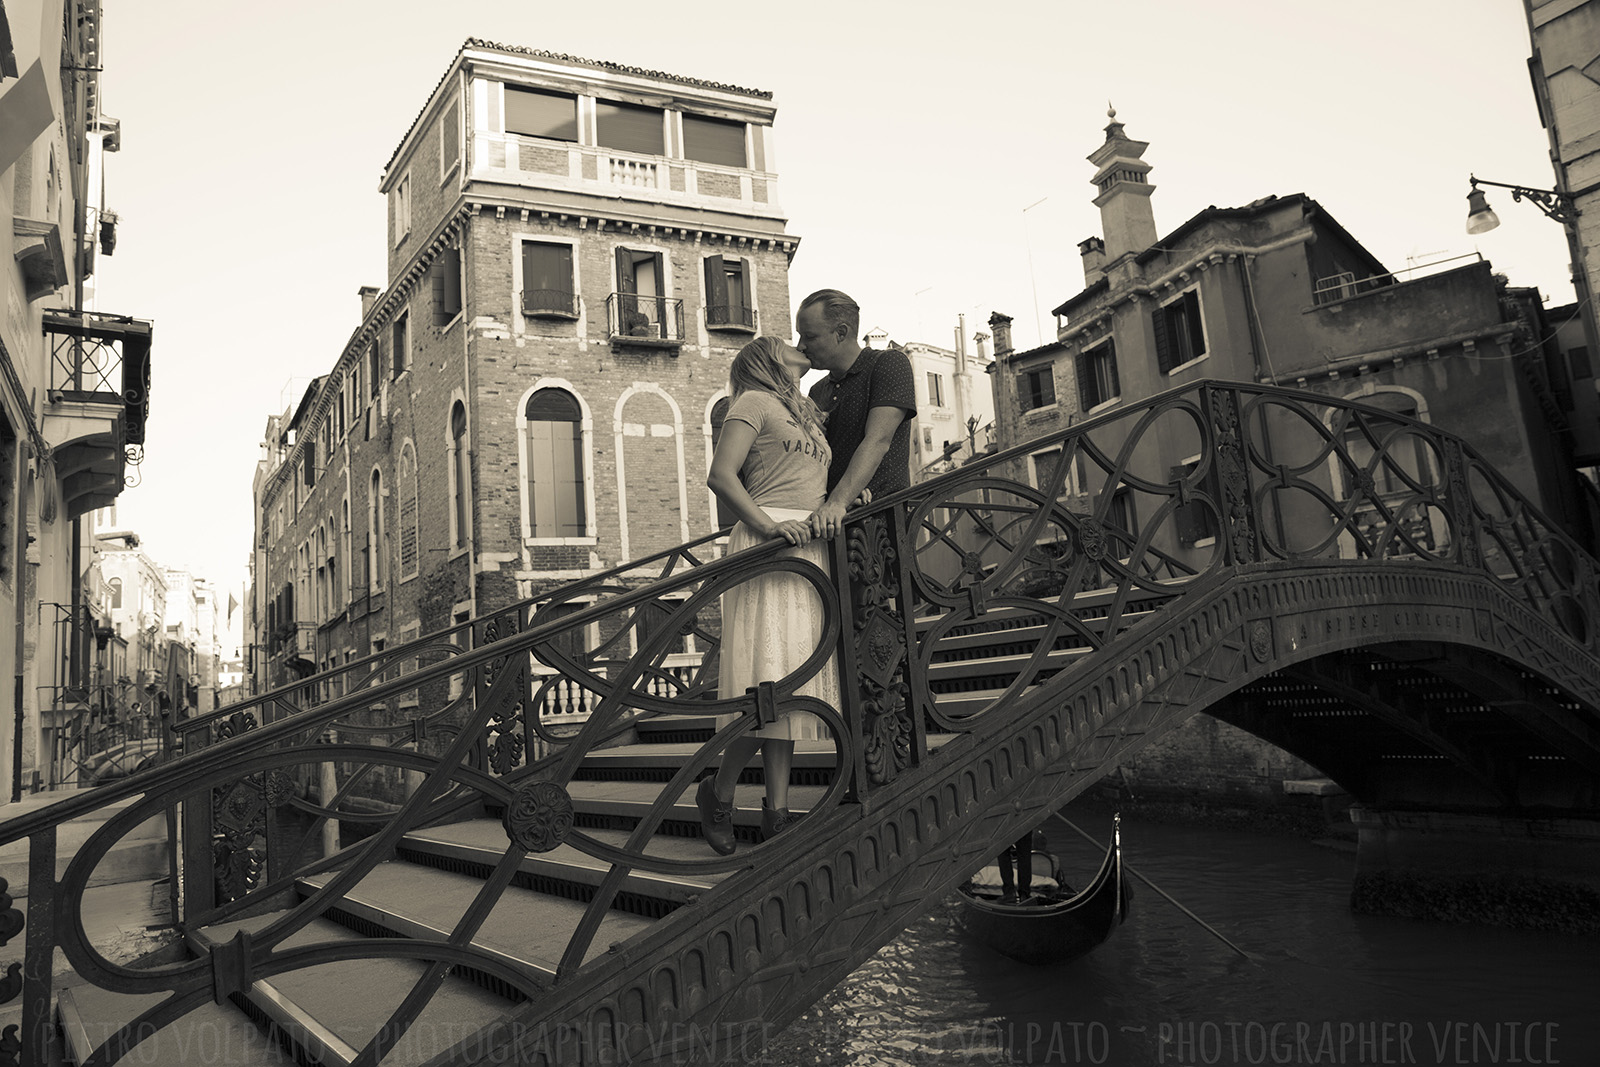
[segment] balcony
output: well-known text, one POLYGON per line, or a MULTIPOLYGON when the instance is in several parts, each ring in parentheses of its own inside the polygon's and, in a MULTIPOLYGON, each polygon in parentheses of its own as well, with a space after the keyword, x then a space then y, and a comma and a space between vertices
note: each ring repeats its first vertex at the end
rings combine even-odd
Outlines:
POLYGON ((769 172, 712 164, 686 159, 631 154, 595 146, 509 134, 474 132, 471 148, 472 179, 594 195, 612 199, 635 200, 758 216, 778 220, 785 218, 776 198, 776 175, 769 172))
POLYGON ((617 292, 610 295, 607 300, 609 336, 613 344, 622 344, 677 348, 682 343, 683 333, 682 299, 617 292))
POLYGON ((707 328, 713 330, 730 330, 757 333, 758 322, 757 309, 740 305, 706 305, 705 310, 705 319, 707 328))
POLYGON ((43 313, 43 325, 49 362, 44 432, 52 447, 56 476, 60 481, 68 519, 110 504, 123 488, 126 463, 141 460, 149 409, 151 322, 124 317, 54 309, 43 313))
POLYGON ((524 317, 541 318, 578 319, 580 312, 579 300, 576 293, 563 290, 543 289, 523 290, 521 297, 521 307, 524 317))

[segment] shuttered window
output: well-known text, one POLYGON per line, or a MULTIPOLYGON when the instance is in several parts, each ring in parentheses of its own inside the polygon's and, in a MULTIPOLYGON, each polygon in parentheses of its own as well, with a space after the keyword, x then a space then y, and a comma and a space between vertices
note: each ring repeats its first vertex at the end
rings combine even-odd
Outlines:
POLYGON ((742 168, 746 166, 745 123, 688 114, 683 114, 682 119, 684 144, 683 153, 687 159, 719 165, 742 168))
POLYGON ((1056 404, 1053 369, 1050 365, 1040 368, 1021 372, 1018 377, 1019 402, 1022 410, 1027 411, 1056 404))
POLYGON ((440 128, 441 180, 453 170, 459 161, 459 103, 452 103, 441 118, 440 128))
POLYGON ((664 155, 663 114, 662 109, 605 101, 596 101, 597 139, 601 147, 637 154, 664 155))
POLYGON ((407 369, 409 357, 409 313, 403 313, 393 322, 391 348, 393 364, 393 375, 396 379, 407 369))
POLYGON ((755 322, 750 291, 750 276, 748 262, 742 259, 712 255, 705 258, 706 307, 706 321, 708 326, 735 326, 754 330, 755 322))
POLYGON ((505 129, 507 133, 570 142, 578 142, 577 101, 574 95, 549 92, 505 85, 505 129))
POLYGON ((586 525, 580 406, 571 394, 559 389, 540 389, 530 397, 526 407, 528 470, 531 536, 542 538, 571 538, 585 536, 586 525))
POLYGON ((577 309, 574 285, 572 245, 527 241, 522 244, 523 277, 522 307, 524 314, 551 314, 559 316, 576 316, 577 309))
POLYGON ((415 451, 408 441, 401 451, 397 477, 400 498, 399 515, 399 555, 400 575, 402 579, 417 574, 419 567, 419 494, 415 451))
MULTIPOLYGON (((1218 531, 1215 511, 1203 501, 1192 499, 1188 502, 1175 508, 1174 515, 1179 540, 1183 545, 1192 547, 1202 541, 1215 537, 1218 531)), ((1196 459, 1170 468, 1170 476, 1174 485, 1190 477, 1200 462, 1196 459)), ((1201 486, 1192 486, 1191 489, 1201 489, 1201 486)))
POLYGON ((1188 290, 1181 297, 1151 312, 1159 372, 1166 373, 1205 354, 1206 346, 1197 290, 1188 290))
POLYGON ((430 269, 434 325, 441 328, 453 321, 462 310, 461 272, 460 249, 446 249, 435 260, 430 269))
POLYGON ((1075 362, 1081 410, 1086 411, 1120 396, 1120 384, 1116 362, 1114 341, 1110 338, 1091 349, 1076 354, 1075 362))
POLYGON ((469 529, 471 480, 470 454, 467 445, 467 422, 464 406, 459 401, 452 407, 451 422, 453 493, 454 548, 464 548, 467 543, 469 529))

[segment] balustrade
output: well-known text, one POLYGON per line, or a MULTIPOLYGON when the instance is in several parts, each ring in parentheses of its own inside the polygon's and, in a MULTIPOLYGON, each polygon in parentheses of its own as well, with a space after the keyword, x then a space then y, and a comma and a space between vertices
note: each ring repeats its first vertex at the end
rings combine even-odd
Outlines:
MULTIPOLYGON (((185 924, 192 929, 238 916, 286 892, 300 875, 327 875, 325 888, 229 951, 239 973, 248 975, 390 855, 405 834, 488 804, 505 810, 506 855, 480 902, 459 920, 451 953, 537 998, 575 978, 628 873, 706 874, 771 863, 770 842, 732 857, 669 858, 652 850, 653 834, 733 739, 790 707, 817 713, 832 734, 836 772, 789 838, 800 841, 845 806, 891 786, 930 759, 930 735, 966 732, 1064 690, 1079 669, 1194 589, 1282 561, 1436 564, 1489 581, 1595 656, 1595 562, 1468 446, 1433 427, 1341 400, 1267 387, 1203 382, 1100 416, 1054 436, 987 457, 850 514, 844 535, 830 542, 830 570, 783 555, 781 540, 717 559, 714 534, 184 724, 184 758, 0 827, 0 843, 32 837, 35 869, 52 870, 55 826, 102 803, 138 798, 73 860, 61 882, 62 912, 31 911, 28 958, 62 947, 80 973, 115 990, 171 994, 129 1026, 158 1025, 212 999, 222 972, 207 959, 129 970, 112 967, 89 947, 76 906, 91 870, 119 834, 176 803, 185 810, 185 924), (566 845, 607 866, 549 981, 513 971, 470 945, 477 924, 526 854, 566 845), (583 761, 653 716, 729 715, 714 737, 673 771, 624 843, 573 825, 570 786, 583 761), (802 667, 731 700, 717 698, 721 596, 741 583, 780 573, 807 584, 826 607, 826 629, 802 667), (842 671, 842 707, 829 707, 796 691, 821 669, 842 671), (326 857, 313 845, 329 820, 370 835, 326 857), (1051 442, 1062 450, 1047 485, 1028 485, 1024 464, 1051 442), (1189 535, 1198 508, 1216 535, 1197 543, 1189 535), (1415 461, 1419 439, 1438 460, 1423 478, 1415 461)), ((52 968, 26 970, 24 1029, 38 1035, 52 968)), ((361 941, 319 944, 296 957, 305 966, 376 953, 361 941)), ((440 961, 438 941, 402 938, 384 952, 440 961)), ((406 1026, 437 983, 406 1002, 406 1026)))

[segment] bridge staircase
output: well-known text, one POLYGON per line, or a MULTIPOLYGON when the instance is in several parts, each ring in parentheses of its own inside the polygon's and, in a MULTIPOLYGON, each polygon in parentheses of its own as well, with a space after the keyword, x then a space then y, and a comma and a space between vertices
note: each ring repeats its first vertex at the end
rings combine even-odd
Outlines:
POLYGON ((35 893, 11 989, 24 1003, 16 1060, 210 1062, 355 1064, 642 1063, 746 1057, 994 853, 1194 710, 1216 710, 1357 782, 1357 797, 1378 803, 1401 777, 1371 769, 1406 745, 1462 770, 1451 802, 1493 810, 1594 802, 1600 756, 1597 564, 1460 440, 1392 414, 1285 390, 1203 382, 959 470, 853 514, 826 574, 769 544, 726 558, 708 537, 185 724, 183 758, 0 827, 0 844, 28 840, 35 893), (172 806, 181 811, 184 941, 133 968, 111 964, 88 945, 71 906, 119 835, 172 806), (806 666, 734 700, 716 700, 717 597, 740 581, 777 574, 810 584, 828 608, 828 626, 806 666), (737 852, 719 858, 701 840, 692 789, 732 739, 791 706, 820 715, 832 739, 801 745, 790 782, 798 822, 771 840, 759 839, 759 768, 741 782, 737 852), (126 804, 57 876, 56 828, 92 806, 126 804), (840 709, 794 694, 824 668, 847 680, 840 709), (59 948, 77 973, 66 989, 38 976, 59 948), (1021 482, 1017 466, 1054 444, 1058 462, 1021 482), (1414 682, 1438 663, 1455 688, 1414 682), (1174 453, 1203 457, 1184 469, 1165 462, 1174 453), (1417 470, 1419 444, 1438 462, 1417 470))

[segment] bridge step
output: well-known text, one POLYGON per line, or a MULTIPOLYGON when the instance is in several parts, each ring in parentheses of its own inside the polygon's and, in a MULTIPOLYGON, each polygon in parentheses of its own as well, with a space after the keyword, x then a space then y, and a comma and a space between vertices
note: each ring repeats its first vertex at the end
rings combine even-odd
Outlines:
MULTIPOLYGON (((200 1007, 186 1017, 159 1030, 136 1046, 123 1062, 159 1064, 204 1064, 231 1067, 294 1067, 295 1059, 234 1008, 211 1003, 200 1007)), ((73 1064, 82 1063, 109 1035, 164 999, 166 994, 121 994, 86 984, 63 989, 58 996, 57 1018, 65 1045, 65 1059, 73 1064)))
MULTIPOLYGON (((248 993, 236 999, 244 1015, 264 1027, 276 1026, 299 1062, 332 1067, 346 1067, 395 1010, 426 969, 422 961, 391 959, 348 959, 256 979, 248 993), (361 990, 360 996, 349 996, 350 990, 361 990)), ((419 1065, 504 1016, 517 1002, 451 973, 405 1038, 382 1061, 392 1067, 419 1065)), ((361 933, 320 918, 284 940, 281 949, 328 942, 357 945, 369 939, 361 933)), ((190 935, 191 947, 200 954, 230 940, 238 930, 259 931, 285 913, 278 912, 210 927, 190 935)), ((197 1062, 176 1059, 162 1062, 197 1062)))

